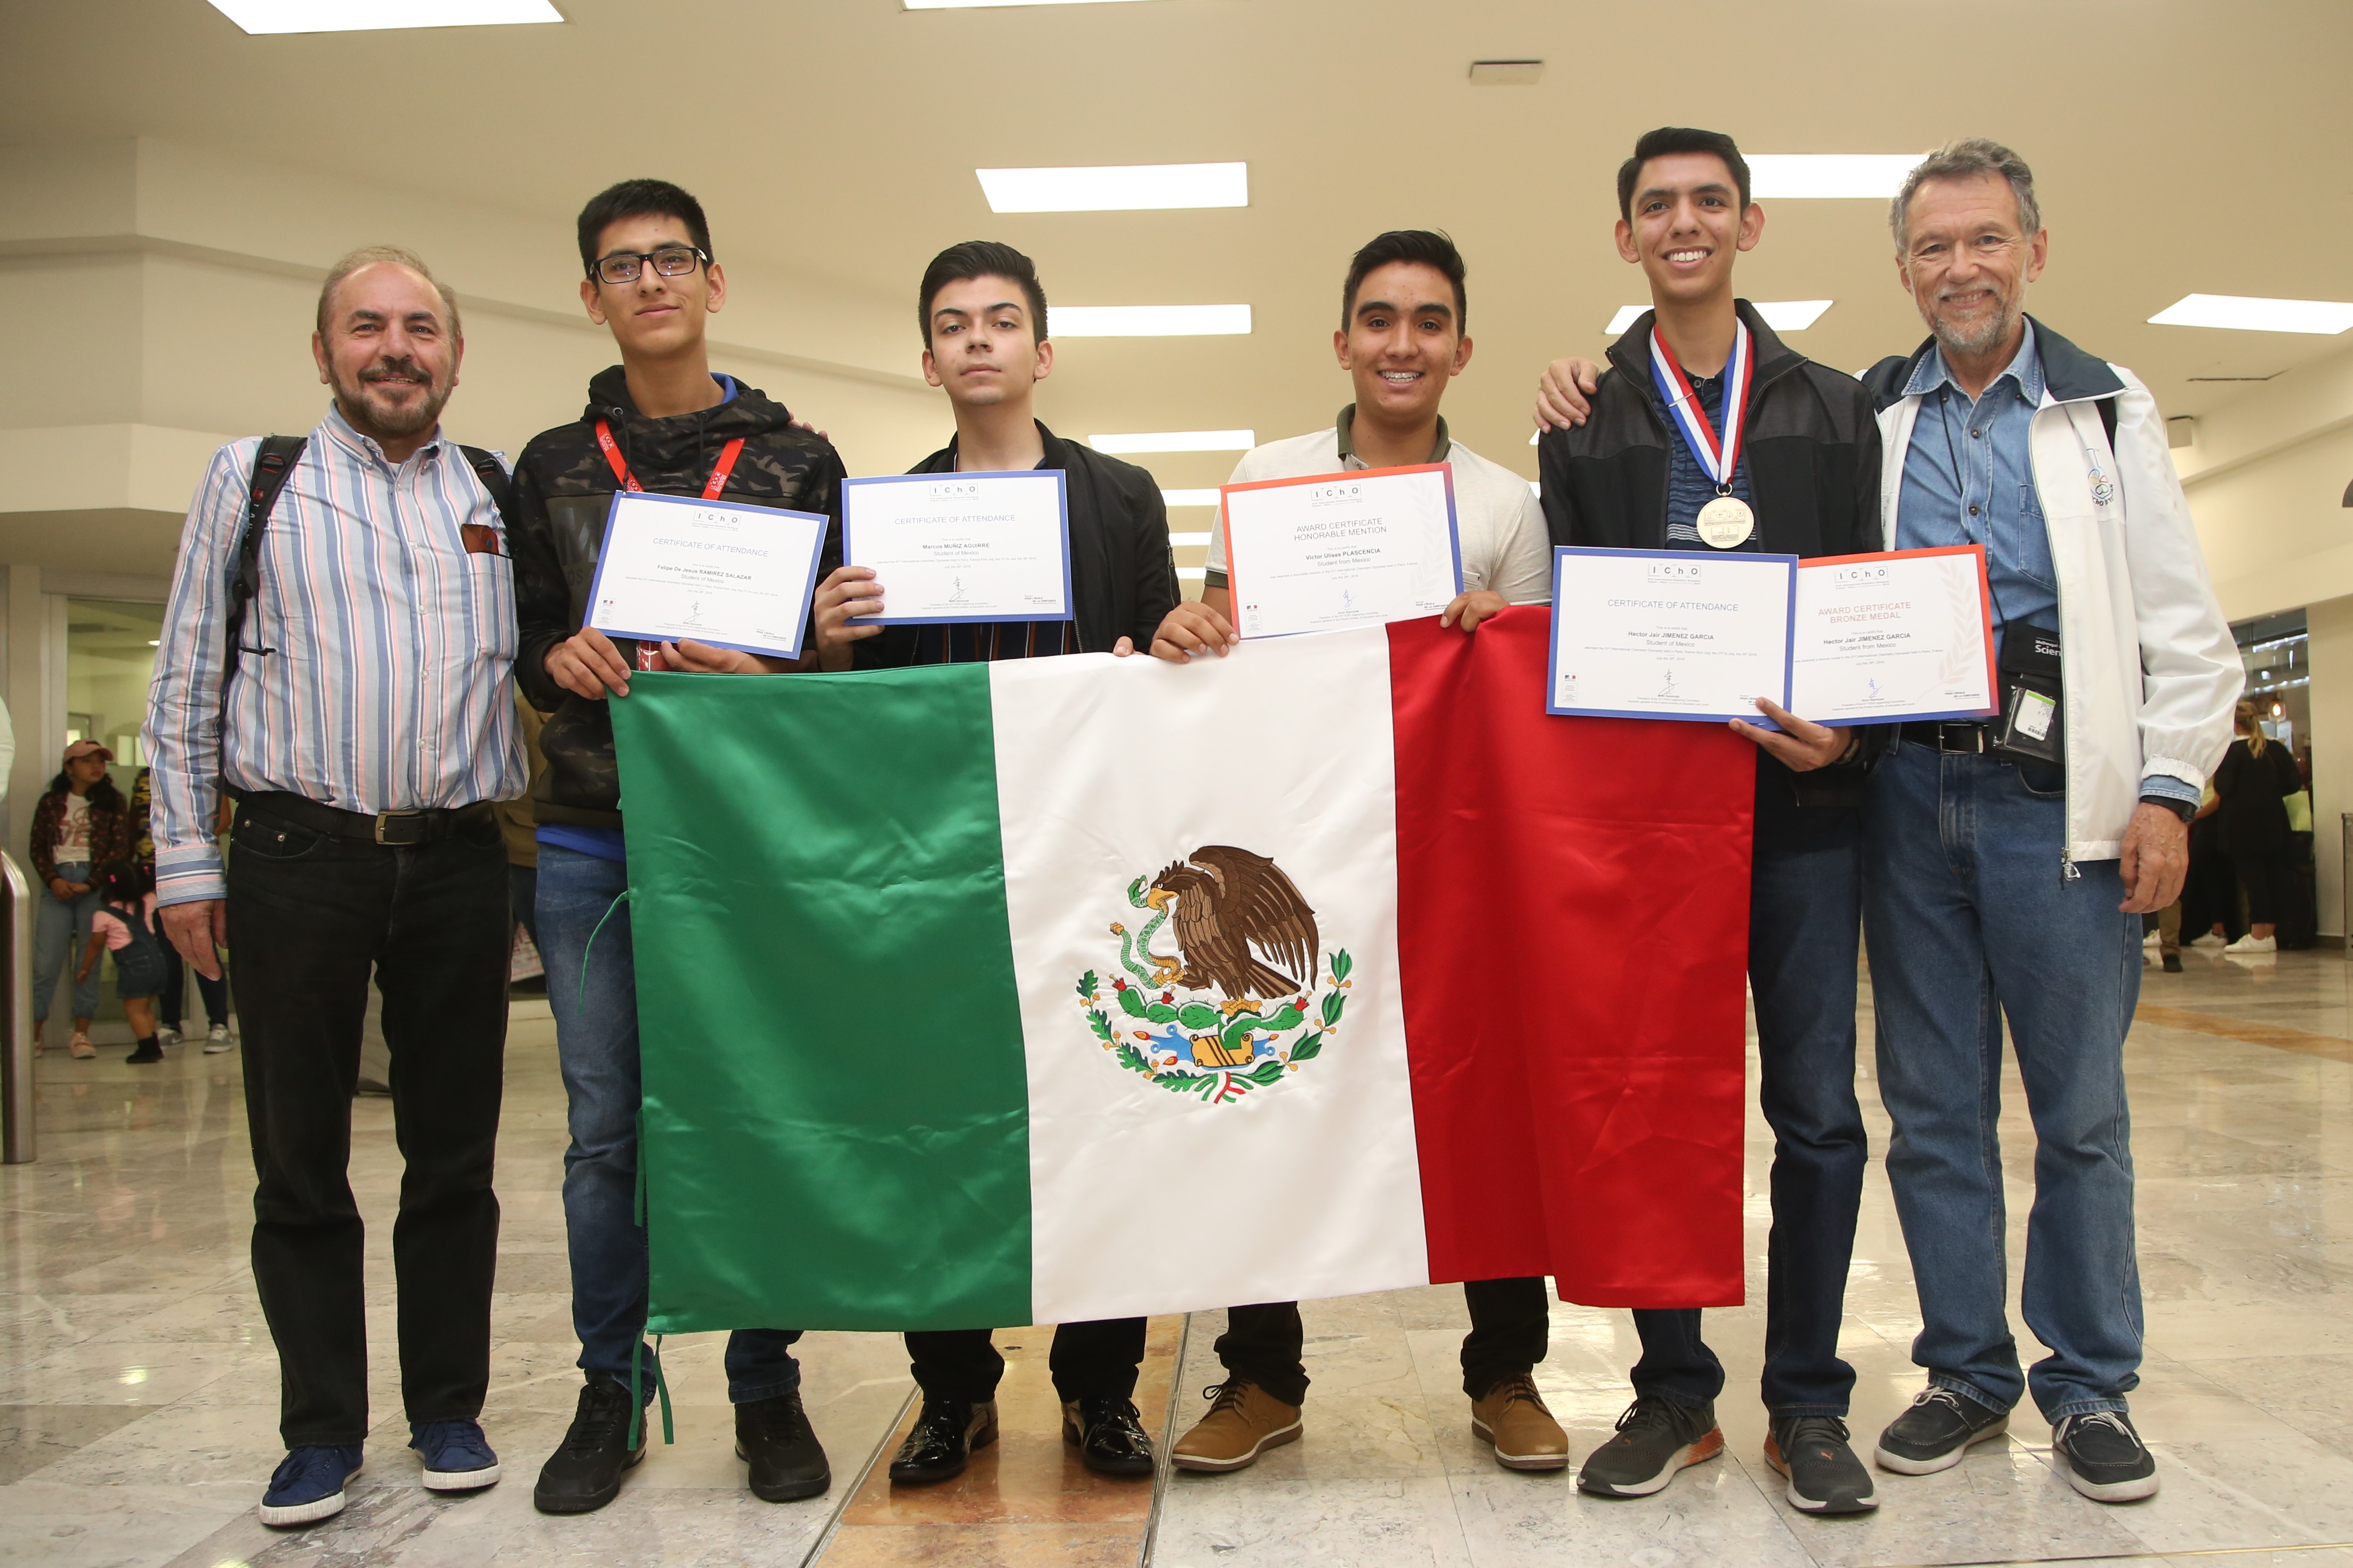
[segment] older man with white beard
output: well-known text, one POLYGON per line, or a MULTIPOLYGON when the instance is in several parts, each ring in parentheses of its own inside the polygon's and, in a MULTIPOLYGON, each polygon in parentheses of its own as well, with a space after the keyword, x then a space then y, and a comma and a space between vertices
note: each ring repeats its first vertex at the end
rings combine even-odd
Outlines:
POLYGON ((248 1125, 258 1174, 252 1257, 257 1289, 281 1363, 281 1434, 289 1449, 259 1509, 264 1524, 305 1524, 339 1512, 369 1427, 362 1223, 347 1181, 351 1110, 370 980, 381 990, 397 1136, 406 1163, 394 1237, 402 1395, 427 1489, 467 1492, 495 1482, 499 1467, 478 1422, 486 1390, 499 1207, 491 1182, 501 1097, 510 931, 505 848, 491 802, 521 795, 527 776, 508 689, 517 635, 500 459, 443 439, 438 419, 456 384, 463 347, 455 300, 409 252, 374 247, 339 261, 322 287, 311 351, 332 406, 308 437, 236 441, 217 452, 187 519, 157 659, 149 724, 158 893, 167 934, 200 974, 218 975, 220 942, 235 952, 248 1125), (211 827, 220 789, 240 801, 227 871, 211 827))
POLYGON ((1956 1465, 1972 1444, 2004 1433, 2010 1409, 2031 1388, 2066 1479, 2086 1497, 2112 1503, 2152 1495, 2157 1469, 2126 1411, 2143 1350, 2122 1048, 2137 996, 2141 915, 2173 901, 2186 871, 2186 823, 2229 740, 2242 670, 2205 569, 2155 400, 2132 374, 2084 352, 2022 310, 2049 253, 2028 165, 2005 146, 1972 139, 1949 144, 1911 172, 1891 211, 1898 271, 1934 335, 1915 351, 1869 372, 1886 452, 1882 492, 1888 548, 1984 545, 2000 647, 2001 710, 1987 721, 1910 723, 1872 773, 1866 799, 1864 922, 1874 986, 1879 1079, 1894 1131, 1886 1165, 1913 1264, 1924 1327, 1912 1350, 1929 1384, 1878 1439, 1879 1465, 1922 1475, 1956 1465), (2005 1015, 2038 1144, 2021 1299, 2026 1322, 2050 1352, 2023 1377, 2007 1314, 2003 1173, 1997 1132, 2005 1015))

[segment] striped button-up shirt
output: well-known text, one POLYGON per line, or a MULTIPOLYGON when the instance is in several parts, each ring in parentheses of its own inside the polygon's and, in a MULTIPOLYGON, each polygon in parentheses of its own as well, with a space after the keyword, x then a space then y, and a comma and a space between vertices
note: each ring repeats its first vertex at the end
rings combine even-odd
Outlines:
POLYGON ((502 517, 455 443, 438 437, 396 465, 332 407, 287 477, 260 539, 259 592, 247 612, 225 717, 220 689, 227 614, 259 440, 237 441, 217 451, 186 521, 159 648, 145 739, 152 763, 153 829, 159 899, 164 905, 225 896, 221 858, 213 830, 220 779, 243 791, 280 791, 359 813, 455 806, 522 795, 528 776, 508 687, 517 638, 512 563, 502 517))

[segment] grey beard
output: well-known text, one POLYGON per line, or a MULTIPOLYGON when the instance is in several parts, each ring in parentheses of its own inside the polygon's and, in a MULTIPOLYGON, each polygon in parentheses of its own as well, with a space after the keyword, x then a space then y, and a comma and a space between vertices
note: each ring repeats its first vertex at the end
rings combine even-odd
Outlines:
POLYGON ((430 429, 435 425, 453 389, 428 385, 427 395, 421 402, 403 410, 372 405, 364 395, 368 383, 350 387, 338 379, 334 385, 335 399, 348 422, 366 435, 400 440, 430 429))
POLYGON ((1931 319, 1932 332, 1941 345, 1948 351, 1972 355, 1986 353, 2004 343, 2017 325, 2021 312, 2007 305, 1978 330, 1964 332, 1939 315, 1931 319))

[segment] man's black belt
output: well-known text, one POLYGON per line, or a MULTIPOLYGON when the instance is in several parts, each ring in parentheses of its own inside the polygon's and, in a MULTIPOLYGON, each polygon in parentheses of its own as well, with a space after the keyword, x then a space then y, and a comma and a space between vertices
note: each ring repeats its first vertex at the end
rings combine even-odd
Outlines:
POLYGON ((1992 730, 1983 722, 1943 721, 1910 721, 1901 725, 1901 739, 1947 753, 1978 754, 1993 750, 1992 730))
POLYGON ((478 802, 464 806, 365 814, 338 808, 286 792, 257 791, 239 794, 240 810, 257 812, 305 829, 343 838, 390 847, 411 847, 443 840, 460 826, 491 820, 494 809, 490 802, 478 802))

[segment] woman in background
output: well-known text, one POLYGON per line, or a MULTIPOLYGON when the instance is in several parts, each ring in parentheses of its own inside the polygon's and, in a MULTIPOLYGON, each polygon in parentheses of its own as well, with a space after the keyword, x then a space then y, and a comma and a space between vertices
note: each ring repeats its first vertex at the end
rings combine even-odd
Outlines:
POLYGON ((2234 714, 2237 734, 2213 776, 2223 847, 2228 851, 2248 904, 2249 933, 2225 947, 2226 953, 2271 952, 2276 951, 2275 931, 2293 877, 2292 843, 2284 798, 2303 787, 2302 774, 2287 748, 2263 736, 2252 702, 2241 700, 2234 714))
MULTIPOLYGON (((94 741, 80 740, 66 746, 60 771, 37 805, 30 837, 30 857, 35 875, 47 889, 36 913, 33 957, 35 1050, 39 1052, 43 1029, 67 956, 87 940, 99 900, 92 868, 130 858, 129 805, 106 773, 113 753, 94 741)), ((76 979, 70 1055, 86 1059, 97 1054, 87 1035, 99 1001, 96 980, 76 979)))

